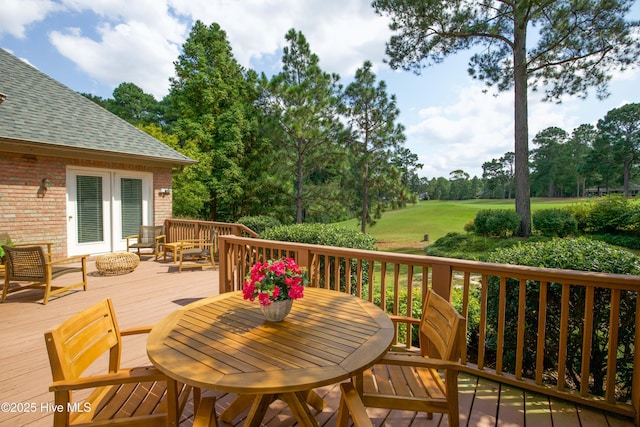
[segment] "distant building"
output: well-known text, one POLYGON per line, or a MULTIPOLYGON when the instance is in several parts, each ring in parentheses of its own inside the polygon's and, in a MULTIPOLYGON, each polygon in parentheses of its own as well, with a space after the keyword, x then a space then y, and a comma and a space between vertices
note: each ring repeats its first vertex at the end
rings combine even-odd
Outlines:
MULTIPOLYGON (((613 194, 617 194, 624 195, 624 188, 621 186, 617 186, 615 187, 595 187, 587 188, 585 192, 587 197, 602 196, 613 194)), ((630 196, 636 196, 640 191, 640 184, 630 183, 630 196)))

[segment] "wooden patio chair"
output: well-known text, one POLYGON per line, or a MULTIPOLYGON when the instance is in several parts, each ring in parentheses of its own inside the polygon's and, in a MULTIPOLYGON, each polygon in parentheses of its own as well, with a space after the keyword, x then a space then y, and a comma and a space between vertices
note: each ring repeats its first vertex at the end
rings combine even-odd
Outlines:
POLYGON ((198 239, 181 241, 181 245, 177 247, 177 253, 179 265, 179 272, 182 272, 183 267, 192 267, 201 266, 203 261, 210 263, 216 270, 216 259, 218 244, 218 233, 216 229, 212 229, 210 235, 210 239, 198 239), (183 265, 183 261, 191 261, 194 263, 183 265))
POLYGON ((87 291, 87 268, 86 263, 89 255, 80 255, 51 261, 50 245, 46 254, 41 246, 17 246, 3 246, 5 254, 5 268, 3 292, 0 302, 4 302, 8 294, 27 289, 40 288, 44 289, 44 295, 43 304, 47 304, 49 297, 80 287, 87 291), (68 273, 80 273, 82 278, 80 282, 58 286, 53 285, 53 280, 68 273), (24 285, 19 285, 13 288, 9 287, 12 282, 28 282, 24 285))
POLYGON ((126 239, 127 253, 131 247, 132 248, 137 249, 137 253, 140 258, 140 249, 151 249, 156 261, 159 256, 161 247, 166 241, 166 237, 164 233, 164 226, 148 226, 142 225, 140 228, 139 234, 127 236, 126 239))
MULTIPOLYGON (((448 414, 448 426, 455 427, 459 426, 457 374, 461 366, 460 362, 461 348, 465 340, 465 320, 449 302, 431 290, 428 290, 424 304, 422 317, 419 323, 420 353, 390 351, 371 369, 356 377, 356 386, 365 407, 371 407, 426 412, 431 419, 433 412, 448 414)), ((405 317, 394 320, 409 321, 405 317)))
MULTIPOLYGON (((60 410, 55 412, 53 426, 57 427, 79 425, 176 426, 193 388, 178 383, 151 366, 124 368, 120 366, 123 336, 150 332, 151 327, 147 327, 119 330, 111 300, 107 299, 71 317, 55 329, 45 333, 45 339, 53 380, 49 389, 54 393, 54 403, 60 410), (83 376, 84 371, 98 360, 106 364, 107 360, 101 356, 108 354, 108 368, 105 373, 91 376, 83 376), (74 401, 72 394, 78 391, 82 398, 74 401)), ((194 403, 197 409, 201 392, 197 388, 194 392, 194 403)))

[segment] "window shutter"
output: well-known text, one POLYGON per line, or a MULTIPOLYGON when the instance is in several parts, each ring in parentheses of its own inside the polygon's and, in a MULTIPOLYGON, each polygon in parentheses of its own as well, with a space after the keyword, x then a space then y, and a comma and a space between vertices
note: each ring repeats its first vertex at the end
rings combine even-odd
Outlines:
POLYGON ((121 207, 122 229, 122 237, 123 239, 130 235, 138 235, 142 222, 142 179, 121 178, 121 207))
POLYGON ((104 241, 103 228, 103 206, 102 195, 103 191, 102 184, 102 177, 92 176, 77 176, 76 182, 77 210, 77 229, 78 243, 100 242, 104 241))

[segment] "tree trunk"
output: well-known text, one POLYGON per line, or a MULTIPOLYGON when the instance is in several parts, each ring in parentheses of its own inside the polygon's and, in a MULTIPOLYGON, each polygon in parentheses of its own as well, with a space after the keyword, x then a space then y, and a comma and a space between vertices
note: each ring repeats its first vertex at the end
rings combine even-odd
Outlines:
POLYGON ((516 6, 516 21, 514 27, 514 82, 515 154, 515 197, 516 211, 521 217, 521 223, 519 231, 519 235, 523 237, 531 236, 531 216, 530 199, 528 134, 527 75, 526 50, 526 18, 522 15, 526 12, 516 6))
POLYGON ((301 144, 299 141, 298 146, 297 167, 297 171, 296 176, 297 176, 296 199, 296 223, 300 225, 303 221, 303 175, 304 171, 303 164, 303 158, 301 144))
POLYGON ((368 181, 369 176, 368 171, 369 170, 368 166, 368 162, 365 162, 365 167, 363 189, 363 201, 361 221, 361 232, 366 233, 368 207, 369 179, 368 181))
POLYGON ((632 165, 630 161, 625 161, 624 163, 623 174, 623 188, 625 198, 630 196, 630 183, 631 167, 632 165))

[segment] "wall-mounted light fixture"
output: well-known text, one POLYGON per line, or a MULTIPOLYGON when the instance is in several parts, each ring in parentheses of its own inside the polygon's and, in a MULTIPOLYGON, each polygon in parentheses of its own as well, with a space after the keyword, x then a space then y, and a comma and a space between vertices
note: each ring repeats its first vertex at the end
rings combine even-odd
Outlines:
POLYGON ((159 191, 159 195, 163 197, 167 196, 172 194, 172 189, 170 188, 161 188, 159 191))
POLYGON ((52 185, 52 183, 50 179, 45 177, 46 178, 42 178, 40 187, 39 188, 37 194, 39 198, 43 198, 47 192, 48 190, 52 185))

